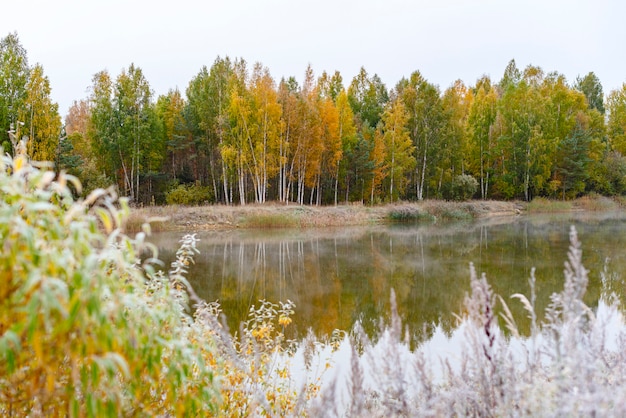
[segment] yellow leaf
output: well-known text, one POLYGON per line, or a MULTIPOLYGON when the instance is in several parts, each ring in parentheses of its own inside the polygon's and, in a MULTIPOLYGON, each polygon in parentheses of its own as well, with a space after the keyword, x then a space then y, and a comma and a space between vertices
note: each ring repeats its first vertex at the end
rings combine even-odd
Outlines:
POLYGON ((22 155, 18 155, 18 156, 14 158, 14 169, 17 174, 20 170, 21 170, 24 165, 25 167, 25 157, 22 155))
POLYGON ((47 371, 46 382, 46 388, 49 393, 53 392, 54 390, 55 382, 54 373, 52 373, 49 371, 47 371))

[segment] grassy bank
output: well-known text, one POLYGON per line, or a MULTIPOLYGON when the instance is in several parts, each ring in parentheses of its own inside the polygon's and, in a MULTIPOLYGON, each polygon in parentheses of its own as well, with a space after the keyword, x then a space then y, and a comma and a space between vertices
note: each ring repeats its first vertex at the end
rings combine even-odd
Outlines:
POLYGON ((231 206, 217 205, 195 206, 151 206, 139 208, 133 208, 125 226, 125 232, 138 232, 145 221, 151 221, 152 231, 196 231, 241 228, 299 228, 368 225, 398 222, 422 222, 431 223, 468 220, 487 217, 510 216, 517 216, 529 213, 552 213, 578 211, 613 211, 626 209, 626 198, 610 198, 598 195, 591 195, 568 201, 541 198, 537 198, 528 203, 516 201, 478 201, 456 202, 437 200, 427 200, 420 202, 406 202, 386 205, 370 206, 359 205, 313 206, 287 205, 272 203, 261 205, 231 206))
POLYGON ((513 216, 525 212, 525 204, 517 202, 483 201, 455 202, 429 200, 416 203, 403 203, 375 206, 354 205, 318 206, 282 205, 277 204, 234 206, 213 205, 205 206, 153 206, 133 209, 126 225, 126 232, 138 231, 143 223, 150 220, 153 230, 194 231, 239 228, 250 228, 321 227, 367 225, 395 222, 437 222, 451 220, 466 220, 490 216, 513 216))

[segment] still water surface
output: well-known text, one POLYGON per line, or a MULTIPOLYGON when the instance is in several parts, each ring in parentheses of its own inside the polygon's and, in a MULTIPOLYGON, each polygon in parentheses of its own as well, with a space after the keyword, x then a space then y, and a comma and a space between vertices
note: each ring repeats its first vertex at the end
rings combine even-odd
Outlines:
MULTIPOLYGON (((515 293, 530 294, 529 279, 532 267, 536 269, 537 308, 541 313, 548 303, 550 294, 562 290, 564 262, 567 256, 570 226, 575 225, 582 243, 584 264, 590 272, 586 303, 595 308, 601 298, 615 292, 622 301, 626 300, 625 283, 622 272, 626 272, 626 214, 621 213, 536 215, 485 220, 469 223, 438 225, 395 225, 346 228, 214 231, 198 233, 200 253, 190 271, 189 279, 198 295, 208 301, 219 300, 232 330, 246 319, 250 306, 263 299, 273 302, 292 300, 296 305, 291 337, 303 336, 310 327, 318 336, 330 335, 334 329, 348 330, 359 320, 367 331, 376 330, 379 319, 389 317, 391 289, 395 290, 400 315, 411 332, 419 339, 427 337, 437 325, 449 333, 457 323, 453 314, 462 312, 464 296, 469 291, 470 263, 474 264, 478 274, 485 273, 494 291, 506 298, 515 293)), ((161 259, 168 263, 172 261, 182 233, 158 233, 150 239, 159 247, 161 259)), ((527 331, 526 313, 516 300, 508 302, 522 331, 527 331)))

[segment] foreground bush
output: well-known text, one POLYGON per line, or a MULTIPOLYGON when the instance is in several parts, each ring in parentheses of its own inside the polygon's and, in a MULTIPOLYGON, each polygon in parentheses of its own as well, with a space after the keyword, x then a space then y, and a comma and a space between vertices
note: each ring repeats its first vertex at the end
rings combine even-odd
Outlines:
POLYGON ((146 414, 210 413, 216 410, 219 396, 213 372, 204 361, 203 352, 192 341, 192 323, 186 314, 186 298, 171 277, 155 272, 152 264, 139 262, 139 254, 147 248, 140 233, 135 240, 121 235, 118 228, 127 211, 126 201, 116 202, 115 196, 100 189, 83 201, 74 203, 68 184, 73 178, 34 168, 20 155, 13 160, 5 156, 0 161, 0 339, 0 414, 4 416, 42 415, 47 416, 112 416, 146 414))

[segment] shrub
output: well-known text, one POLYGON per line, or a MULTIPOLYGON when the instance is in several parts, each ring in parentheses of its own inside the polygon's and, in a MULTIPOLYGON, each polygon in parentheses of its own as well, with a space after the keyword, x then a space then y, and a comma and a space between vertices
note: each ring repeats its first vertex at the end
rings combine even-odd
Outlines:
POLYGON ((618 209, 619 205, 614 199, 603 196, 592 192, 587 195, 580 198, 575 201, 576 206, 588 211, 609 211, 618 209))
POLYGON ((389 210, 387 217, 390 221, 397 222, 433 222, 436 220, 435 216, 415 206, 396 206, 389 210))
POLYGON ((530 213, 543 213, 558 212, 567 211, 572 209, 572 205, 571 201, 555 200, 549 199, 542 197, 537 197, 527 204, 527 211, 530 213))
POLYGON ((68 186, 74 179, 68 176, 34 168, 22 154, 13 159, 5 156, 0 159, 0 236, 3 240, 0 255, 0 413, 4 416, 102 416, 208 414, 215 412, 219 395, 213 372, 204 358, 212 351, 211 341, 204 341, 202 350, 194 342, 193 323, 187 315, 187 297, 181 285, 181 268, 189 262, 186 255, 193 242, 188 240, 171 275, 156 272, 150 258, 145 262, 139 262, 140 253, 149 248, 142 232, 134 240, 120 233, 119 228, 128 211, 127 201, 116 199, 112 192, 97 190, 83 201, 75 202, 68 186))
POLYGON ((181 205, 198 205, 209 202, 211 199, 211 188, 207 186, 202 186, 198 184, 189 185, 181 184, 174 187, 166 193, 166 200, 167 204, 172 205, 176 204, 181 205))
POLYGON ((446 198, 451 199, 449 200, 463 201, 471 199, 476 193, 479 185, 477 180, 473 176, 465 174, 461 174, 463 175, 458 175, 453 178, 449 186, 449 189, 446 194, 446 198))

